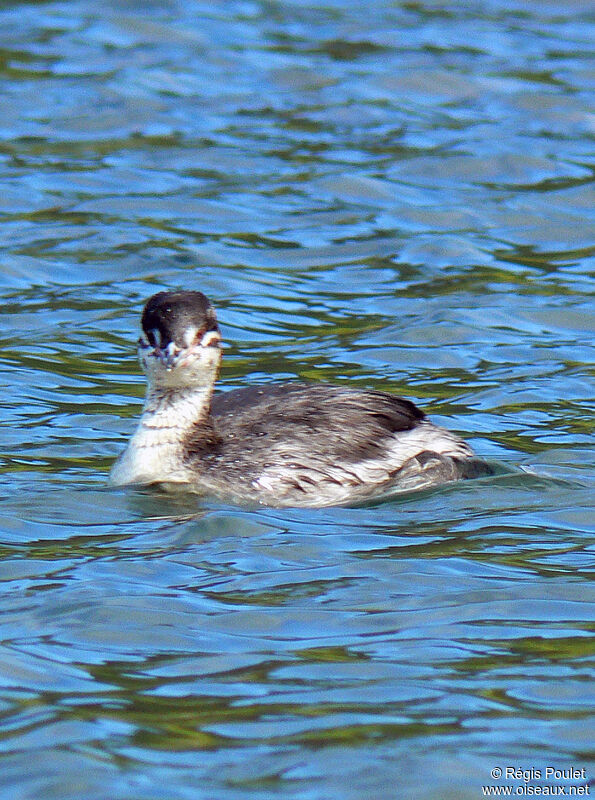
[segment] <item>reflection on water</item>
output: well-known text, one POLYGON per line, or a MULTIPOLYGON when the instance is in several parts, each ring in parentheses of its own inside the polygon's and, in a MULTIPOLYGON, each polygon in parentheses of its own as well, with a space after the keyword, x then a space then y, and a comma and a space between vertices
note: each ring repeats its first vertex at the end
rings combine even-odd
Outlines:
POLYGON ((0 476, 0 784, 6 797, 113 798, 363 797, 477 798, 495 766, 587 768, 592 744, 592 467, 591 362, 593 270, 591 48, 594 26, 585 4, 467 3, 168 2, 17 3, 0 7, 0 83, 5 96, 0 131, 2 277, 3 447, 0 476), (351 383, 405 394, 503 468, 498 476, 351 509, 299 510, 241 509, 182 493, 105 489, 106 472, 135 423, 144 390, 133 347, 143 299, 159 289, 198 288, 214 299, 227 343, 221 383, 226 387, 293 377, 351 383))

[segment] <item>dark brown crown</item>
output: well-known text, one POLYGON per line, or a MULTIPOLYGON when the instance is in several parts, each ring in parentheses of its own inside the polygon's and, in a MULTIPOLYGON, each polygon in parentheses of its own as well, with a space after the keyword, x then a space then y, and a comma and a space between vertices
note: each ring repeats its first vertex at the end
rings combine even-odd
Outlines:
POLYGON ((152 296, 147 302, 144 308, 141 322, 143 330, 152 346, 166 347, 171 341, 183 347, 184 335, 189 328, 194 327, 202 335, 208 331, 218 331, 216 316, 214 309, 205 295, 197 291, 175 291, 171 292, 160 292, 152 296), (160 333, 160 341, 156 342, 155 331, 160 333))

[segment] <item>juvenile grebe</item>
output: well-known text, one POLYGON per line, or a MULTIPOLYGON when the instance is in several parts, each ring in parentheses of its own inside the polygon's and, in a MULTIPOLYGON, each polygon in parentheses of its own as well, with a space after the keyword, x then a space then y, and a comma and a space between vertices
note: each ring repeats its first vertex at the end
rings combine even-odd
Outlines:
POLYGON ((157 293, 147 301, 142 316, 142 333, 138 344, 140 361, 148 379, 147 395, 138 428, 111 470, 111 484, 187 483, 191 489, 244 502, 258 502, 272 506, 323 506, 354 503, 392 491, 419 489, 482 473, 470 447, 453 433, 435 425, 411 402, 388 393, 323 384, 283 383, 236 390, 212 396, 221 358, 221 337, 214 310, 206 296, 195 290, 157 293))

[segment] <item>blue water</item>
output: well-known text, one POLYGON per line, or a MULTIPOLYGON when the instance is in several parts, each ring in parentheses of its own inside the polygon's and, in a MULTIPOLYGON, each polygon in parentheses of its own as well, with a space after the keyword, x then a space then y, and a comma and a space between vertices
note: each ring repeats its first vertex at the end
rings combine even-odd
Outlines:
POLYGON ((584 2, 300 2, 72 2, 0 4, 0 238, 2 455, 0 485, 0 795, 8 800, 192 800, 416 798, 470 800, 483 796, 481 787, 584 786, 593 772, 593 394, 592 371, 595 216, 593 212, 593 48, 595 19, 584 2), (403 393, 503 468, 500 475, 359 508, 312 510, 243 509, 190 495, 106 488, 107 471, 136 423, 145 387, 134 355, 139 313, 148 295, 165 288, 200 289, 214 300, 227 344, 221 385, 230 388, 286 378, 333 381, 403 393), (545 767, 584 770, 584 778, 545 777, 545 767), (528 781, 505 772, 511 767, 542 771, 528 781))

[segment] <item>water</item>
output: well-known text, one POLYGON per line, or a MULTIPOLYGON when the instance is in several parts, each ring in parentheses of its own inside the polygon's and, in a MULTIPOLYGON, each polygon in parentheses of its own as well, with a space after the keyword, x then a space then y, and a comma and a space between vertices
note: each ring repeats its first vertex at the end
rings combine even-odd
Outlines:
MULTIPOLYGON (((77 0, 0 5, 2 318, 2 429, 0 560, 0 790, 2 797, 70 800, 412 798, 479 798, 482 784, 525 788, 524 780, 490 778, 494 767, 590 769, 593 739, 593 528, 592 349, 593 191, 593 17, 584 3, 472 2, 143 2, 93 3, 77 0), (324 379, 404 393, 507 469, 504 475, 360 508, 315 510, 244 509, 190 496, 105 488, 107 470, 135 424, 144 390, 133 347, 141 304, 153 291, 177 287, 201 289, 216 302, 227 344, 222 383, 230 388, 278 378, 324 379)), ((548 785, 585 784, 582 780, 549 779, 548 785)))

